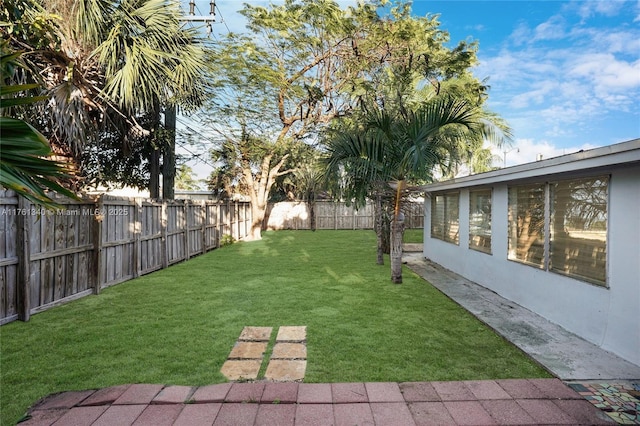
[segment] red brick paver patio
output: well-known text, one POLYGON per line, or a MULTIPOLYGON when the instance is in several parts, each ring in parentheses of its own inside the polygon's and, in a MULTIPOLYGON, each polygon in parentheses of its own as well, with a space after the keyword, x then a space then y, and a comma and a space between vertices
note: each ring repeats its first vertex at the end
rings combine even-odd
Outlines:
POLYGON ((47 397, 35 404, 29 411, 31 418, 20 425, 155 425, 231 425, 235 426, 250 425, 400 425, 507 425, 582 424, 599 425, 616 424, 608 416, 558 379, 514 380, 492 381, 381 383, 344 383, 322 384, 261 382, 249 383, 230 383, 198 387, 148 385, 138 384, 114 387, 95 391, 67 392, 47 397))

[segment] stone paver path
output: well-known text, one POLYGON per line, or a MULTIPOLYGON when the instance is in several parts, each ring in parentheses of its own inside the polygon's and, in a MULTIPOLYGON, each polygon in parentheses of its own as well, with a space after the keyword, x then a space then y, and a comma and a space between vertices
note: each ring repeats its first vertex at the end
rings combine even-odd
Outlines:
MULTIPOLYGON (((271 355, 263 379, 279 382, 287 382, 302 381, 305 375, 307 359, 306 342, 306 326, 280 326, 278 331, 271 355)), ((272 327, 244 327, 222 368, 221 372, 231 381, 251 380, 258 380, 263 361, 264 354, 267 352, 272 332, 272 327)))
POLYGON ((230 380, 234 381, 241 380, 257 380, 262 363, 263 356, 267 349, 272 331, 272 327, 244 327, 235 345, 221 369, 221 373, 230 380))

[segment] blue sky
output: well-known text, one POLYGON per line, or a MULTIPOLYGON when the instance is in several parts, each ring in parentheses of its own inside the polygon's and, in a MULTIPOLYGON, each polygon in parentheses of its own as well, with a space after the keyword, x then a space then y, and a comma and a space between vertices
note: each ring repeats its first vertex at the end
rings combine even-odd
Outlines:
MULTIPOLYGON (((488 78, 490 88, 488 107, 506 119, 513 129, 515 138, 513 146, 506 155, 506 166, 534 161, 538 155, 548 158, 585 149, 608 145, 640 137, 640 1, 604 0, 573 1, 513 0, 414 0, 413 8, 414 15, 439 14, 442 29, 449 32, 452 46, 463 40, 479 41, 478 57, 480 62, 473 72, 480 79, 488 78)), ((245 20, 237 13, 244 2, 236 0, 217 0, 218 17, 213 27, 212 41, 230 31, 242 32, 245 20)), ((503 166, 505 149, 495 149, 495 166, 503 166)), ((198 9, 205 14, 209 11, 209 1, 197 0, 198 9)), ((341 5, 355 4, 355 0, 338 0, 341 5)), ((250 1, 249 4, 269 5, 268 1, 250 1)), ((196 169, 201 178, 200 165, 196 169)))
POLYGON ((507 165, 532 161, 541 153, 545 158, 582 149, 608 145, 640 137, 640 2, 612 0, 595 1, 414 1, 414 14, 440 13, 441 28, 449 31, 453 43, 467 39, 477 40, 479 44, 478 56, 481 64, 473 71, 478 78, 489 78, 490 91, 488 107, 508 120, 514 131, 517 150, 507 153, 507 165))

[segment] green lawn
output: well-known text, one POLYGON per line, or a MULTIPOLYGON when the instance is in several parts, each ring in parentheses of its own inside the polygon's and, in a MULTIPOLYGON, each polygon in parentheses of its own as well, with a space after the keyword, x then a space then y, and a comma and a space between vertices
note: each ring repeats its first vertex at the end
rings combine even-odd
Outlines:
POLYGON ((33 316, 29 323, 15 322, 1 327, 1 424, 13 423, 39 398, 53 392, 97 388, 126 383, 149 383, 201 385, 226 381, 219 371, 244 326, 307 325, 308 362, 305 382, 380 381, 410 381, 548 377, 547 373, 527 357, 409 270, 405 268, 403 285, 391 285, 388 258, 385 266, 375 265, 375 234, 371 231, 279 231, 266 233, 262 241, 234 244, 161 271, 106 289, 98 296, 91 296, 33 316))
POLYGON ((406 229, 404 230, 403 241, 405 243, 423 243, 424 230, 422 229, 406 229))

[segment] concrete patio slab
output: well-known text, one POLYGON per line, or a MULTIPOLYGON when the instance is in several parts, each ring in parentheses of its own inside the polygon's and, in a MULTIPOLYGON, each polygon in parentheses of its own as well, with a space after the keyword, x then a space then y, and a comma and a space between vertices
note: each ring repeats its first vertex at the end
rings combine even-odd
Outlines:
POLYGON ((298 390, 299 384, 294 382, 282 382, 280 383, 266 383, 262 396, 261 402, 269 403, 292 404, 296 402, 298 397, 298 390))
POLYGON ((257 382, 251 383, 234 383, 226 397, 225 402, 257 403, 261 402, 261 398, 265 387, 265 383, 257 382))
POLYGON ((509 394, 501 387, 495 381, 487 380, 481 381, 465 381, 464 384, 473 394, 477 399, 489 400, 494 399, 502 400, 510 398, 509 394))
POLYGON ((451 416, 442 402, 436 401, 431 402, 414 402, 407 404, 417 426, 425 426, 440 425, 445 426, 452 425, 456 425, 456 423, 451 416))
POLYGON ((184 406, 180 404, 170 404, 168 405, 149 405, 140 415, 133 424, 133 426, 172 426, 182 410, 184 406))
POLYGON ((86 406, 82 407, 73 407, 54 423, 57 425, 90 425, 98 419, 106 410, 108 406, 86 406))
POLYGON ((213 424, 215 426, 228 426, 251 425, 255 423, 256 416, 258 412, 259 404, 233 403, 223 404, 213 424))
POLYGON ((195 403, 213 403, 220 402, 224 401, 228 393, 232 386, 232 383, 221 383, 223 384, 218 384, 200 387, 194 392, 190 400, 195 403))
POLYGON ((331 383, 332 397, 334 403, 349 403, 368 402, 369 400, 364 383, 331 383))
POLYGON ((172 426, 188 426, 211 425, 213 421, 217 416, 222 404, 220 403, 206 403, 202 404, 186 404, 172 426))
POLYGON ((375 424, 389 426, 412 426, 416 424, 411 413, 408 407, 405 403, 371 403, 370 406, 374 419, 375 424))
POLYGON ((362 426, 374 426, 375 424, 372 411, 369 404, 351 403, 345 403, 343 404, 335 405, 334 410, 335 426, 351 426, 355 425, 362 426))
POLYGON ((383 382, 366 382, 365 386, 368 398, 370 402, 403 402, 404 398, 398 384, 397 383, 383 382))
POLYGON ((302 381, 305 376, 307 361, 305 360, 283 360, 271 359, 268 365, 264 377, 268 380, 284 382, 287 381, 302 381))
POLYGON ((261 360, 227 360, 223 365, 220 371, 229 380, 235 381, 236 380, 253 380, 257 378, 261 365, 261 360))
POLYGON ((280 326, 278 332, 276 342, 301 342, 306 340, 306 326, 280 326))
POLYGON ((276 343, 273 348, 271 359, 306 359, 307 355, 306 345, 302 343, 276 343))
POLYGON ((194 388, 189 386, 168 386, 161 390, 159 394, 152 400, 152 404, 171 404, 184 403, 193 392, 194 388))
POLYGON ((399 384, 399 387, 405 400, 411 402, 430 402, 441 401, 440 397, 431 383, 427 382, 406 382, 399 384))
POLYGON ((254 426, 293 426, 295 422, 296 405, 290 404, 261 404, 259 407, 256 419, 254 426))
POLYGON ((92 395, 81 402, 80 405, 102 405, 113 402, 119 398, 131 385, 120 385, 101 389, 92 394, 92 395))
POLYGON ((42 399, 36 404, 36 408, 44 410, 60 408, 69 408, 81 403, 84 400, 92 395, 94 391, 71 391, 52 395, 42 399))
POLYGON ((235 345, 229 354, 228 359, 262 359, 263 356, 267 348, 268 342, 250 342, 238 341, 235 345))
POLYGON ((495 425, 498 423, 489 414, 478 401, 475 400, 471 401, 444 401, 443 403, 446 408, 453 419, 458 425, 478 426, 491 425, 495 425))
POLYGON ((317 384, 309 384, 303 383, 299 385, 298 392, 298 398, 297 402, 300 404, 310 403, 311 404, 332 403, 332 397, 331 384, 327 383, 317 384))
POLYGON ((149 404, 163 388, 163 385, 153 384, 133 384, 112 404, 117 405, 124 405, 149 404))
POLYGON ((531 425, 535 424, 535 420, 530 416, 527 413, 515 400, 506 399, 504 400, 487 400, 481 402, 483 407, 486 411, 498 424, 513 425, 531 425))
POLYGON ((303 405, 298 405, 296 410, 295 425, 314 426, 334 426, 334 417, 333 413, 334 407, 332 404, 307 404, 303 405))
POLYGON ((240 341, 269 341, 272 331, 272 327, 258 327, 248 326, 243 328, 239 338, 240 341))
POLYGON ((111 405, 91 426, 102 426, 125 425, 132 425, 135 421, 147 407, 147 405, 111 405))

